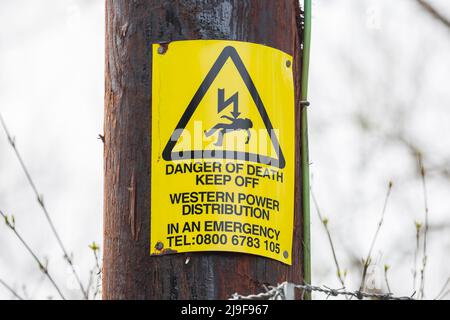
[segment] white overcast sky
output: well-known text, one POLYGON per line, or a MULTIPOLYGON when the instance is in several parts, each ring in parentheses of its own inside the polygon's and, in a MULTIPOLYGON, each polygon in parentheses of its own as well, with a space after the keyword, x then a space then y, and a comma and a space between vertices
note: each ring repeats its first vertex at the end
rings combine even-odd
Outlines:
MULTIPOLYGON (((312 184, 324 215, 328 217, 342 269, 348 269, 348 287, 357 289, 360 276, 354 262, 366 255, 381 212, 388 181, 395 182, 385 221, 374 251, 374 259, 380 269, 389 264, 392 291, 400 295, 411 295, 415 240, 414 221, 424 219, 422 190, 414 159, 405 147, 387 135, 398 131, 423 149, 427 167, 450 163, 450 31, 421 10, 414 0, 314 0, 314 24, 310 90, 310 136, 312 184), (360 116, 373 122, 375 129, 366 133, 355 120, 360 116)), ((92 241, 102 244, 103 148, 96 136, 103 131, 104 58, 104 0, 1 0, 0 5, 0 109, 32 174, 67 247, 73 252, 76 264, 85 281, 94 262, 88 247, 92 241)), ((4 135, 0 131, 0 209, 16 217, 18 227, 40 255, 49 259, 49 268, 70 298, 79 298, 79 294, 24 176, 4 135)), ((450 180, 435 174, 428 181, 430 221, 433 225, 447 225, 447 229, 430 232, 426 288, 427 297, 434 298, 450 274, 450 201, 450 180)), ((31 298, 56 297, 56 293, 42 276, 34 263, 6 228, 0 224, 0 277, 22 293, 24 283, 31 298)), ((313 284, 339 287, 326 237, 313 209, 312 215, 313 284)), ((434 0, 435 5, 450 18, 450 1, 434 0)), ((10 294, 0 287, 0 299, 10 299, 10 294)))

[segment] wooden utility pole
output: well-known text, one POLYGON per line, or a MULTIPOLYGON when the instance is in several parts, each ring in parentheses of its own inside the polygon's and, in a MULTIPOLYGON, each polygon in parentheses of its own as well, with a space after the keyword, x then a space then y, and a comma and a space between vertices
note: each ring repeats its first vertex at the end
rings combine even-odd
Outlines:
POLYGON ((161 0, 106 0, 106 51, 105 136, 104 168, 105 172, 103 294, 105 299, 225 299, 235 292, 246 294, 261 292, 264 284, 276 284, 285 281, 300 283, 304 280, 304 251, 301 180, 301 148, 296 148, 296 170, 294 238, 293 243, 293 265, 289 266, 270 259, 245 254, 204 252, 153 257, 150 254, 151 162, 152 44, 180 40, 211 39, 236 40, 263 44, 282 50, 294 57, 296 113, 296 145, 300 146, 300 78, 301 52, 300 9, 298 0, 189 0, 183 1, 161 0))

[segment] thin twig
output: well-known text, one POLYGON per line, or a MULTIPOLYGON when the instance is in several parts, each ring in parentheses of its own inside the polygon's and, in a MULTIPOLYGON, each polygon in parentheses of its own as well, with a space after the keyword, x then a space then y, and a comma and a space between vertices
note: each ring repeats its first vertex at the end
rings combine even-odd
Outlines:
POLYGON ((385 283, 389 293, 392 293, 388 279, 388 272, 390 268, 390 266, 386 265, 385 264, 384 271, 384 275, 385 283))
POLYGON ((28 289, 26 285, 27 284, 23 284, 21 289, 22 289, 24 299, 26 300, 30 300, 30 297, 28 293, 28 289))
POLYGON ((446 294, 445 293, 445 292, 447 288, 450 283, 450 277, 449 277, 442 288, 438 295, 436 296, 435 300, 438 300, 444 298, 446 294))
POLYGON ((72 259, 68 253, 55 226, 53 221, 51 218, 44 201, 42 194, 40 194, 34 182, 28 169, 25 164, 21 155, 16 145, 15 139, 11 135, 7 128, 6 124, 1 114, 0 115, 0 122, 4 130, 10 145, 14 151, 19 162, 34 193, 36 197, 38 203, 41 208, 50 227, 63 253, 64 258, 69 265, 73 274, 74 275, 82 293, 85 299, 89 299, 87 293, 75 269, 72 259))
POLYGON ((386 211, 389 198, 392 190, 393 184, 392 182, 389 182, 388 189, 383 207, 382 214, 372 241, 368 254, 366 258, 363 262, 363 271, 362 278, 359 291, 363 291, 365 284, 367 274, 367 270, 371 262, 372 250, 373 252, 374 247, 383 223, 386 211))
POLYGON ((97 265, 97 280, 92 300, 96 300, 97 297, 100 292, 102 277, 102 271, 100 266, 99 265, 98 260, 99 262, 98 255, 95 253, 97 265))
POLYGON ((9 292, 19 300, 24 300, 16 291, 5 282, 4 281, 0 279, 0 285, 1 285, 6 288, 9 292))
POLYGON ((97 279, 94 290, 93 294, 92 299, 95 300, 99 292, 99 283, 101 271, 101 268, 99 263, 98 252, 100 248, 98 246, 94 241, 89 247, 92 251, 94 256, 95 262, 95 266, 91 269, 90 273, 89 282, 87 288, 88 294, 89 294, 91 290, 91 286, 93 285, 94 274, 98 275, 97 276, 97 279))
POLYGON ((440 296, 439 300, 443 300, 445 298, 450 294, 450 290, 447 290, 445 293, 440 296))
POLYGON ((324 218, 323 217, 320 210, 317 200, 313 191, 311 187, 311 196, 319 218, 326 232, 331 249, 333 257, 334 262, 337 269, 337 275, 339 280, 343 287, 345 286, 345 282, 342 276, 342 272, 338 261, 334 245, 331 235, 331 233, 328 227, 328 219, 324 218))
POLYGON ((91 288, 93 281, 93 276, 95 272, 95 268, 94 268, 90 270, 89 274, 89 278, 88 283, 86 287, 87 289, 88 295, 90 294, 91 288))
POLYGON ((443 15, 435 8, 429 3, 427 1, 423 0, 417 0, 418 4, 422 6, 428 13, 443 24, 448 28, 450 28, 450 19, 449 19, 443 15))
POLYGON ((39 259, 35 253, 24 239, 17 230, 15 224, 14 218, 12 218, 12 223, 9 219, 1 210, 0 214, 3 218, 7 226, 16 236, 39 266, 39 268, 46 276, 50 281, 62 299, 65 300, 65 298, 60 289, 49 272, 48 269, 43 262, 39 259))
POLYGON ((421 154, 418 154, 418 158, 420 167, 420 171, 422 183, 424 200, 425 220, 424 232, 423 239, 423 252, 421 274, 421 278, 419 292, 419 298, 422 299, 424 298, 425 276, 425 271, 427 263, 427 239, 429 224, 429 215, 428 198, 427 193, 426 176, 426 172, 423 163, 423 159, 421 154))
POLYGON ((414 256, 414 261, 413 280, 413 291, 416 291, 417 275, 417 263, 420 247, 420 234, 422 226, 423 225, 419 222, 417 221, 415 222, 416 232, 416 246, 414 256))
POLYGON ((37 282, 34 287, 31 291, 30 296, 32 298, 36 296, 36 294, 40 288, 41 288, 43 283, 45 279, 45 275, 43 274, 42 274, 40 279, 37 282))

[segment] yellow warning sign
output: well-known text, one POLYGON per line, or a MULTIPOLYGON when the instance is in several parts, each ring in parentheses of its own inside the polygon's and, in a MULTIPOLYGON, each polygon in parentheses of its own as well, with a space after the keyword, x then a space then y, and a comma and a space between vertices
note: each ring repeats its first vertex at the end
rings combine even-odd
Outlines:
POLYGON ((151 207, 151 255, 199 251, 226 251, 253 254, 275 259, 291 265, 294 207, 295 124, 292 56, 273 48, 257 44, 233 41, 197 40, 173 42, 167 45, 153 45, 151 207))

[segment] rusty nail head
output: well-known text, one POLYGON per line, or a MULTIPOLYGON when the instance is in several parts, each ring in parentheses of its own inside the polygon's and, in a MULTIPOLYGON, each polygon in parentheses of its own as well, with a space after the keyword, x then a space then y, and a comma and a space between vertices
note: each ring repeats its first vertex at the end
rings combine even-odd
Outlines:
POLYGON ((287 68, 290 68, 291 66, 291 61, 289 60, 287 60, 286 63, 287 68))

